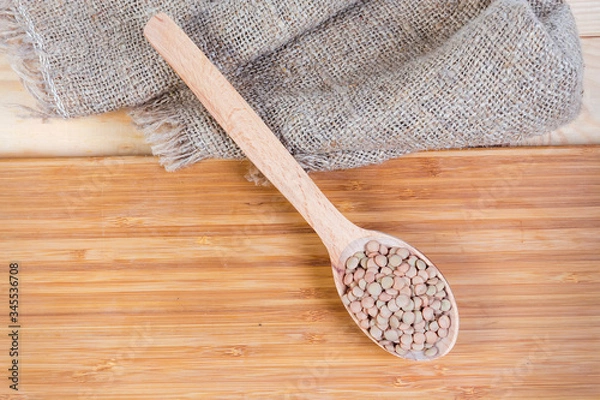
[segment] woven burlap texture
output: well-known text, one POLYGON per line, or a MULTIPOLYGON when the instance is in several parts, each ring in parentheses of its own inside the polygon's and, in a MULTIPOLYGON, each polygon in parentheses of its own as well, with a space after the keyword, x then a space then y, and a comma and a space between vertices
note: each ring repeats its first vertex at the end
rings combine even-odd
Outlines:
POLYGON ((548 132, 574 119, 581 107, 583 64, 578 33, 569 7, 561 1, 499 1, 299 0, 143 1, 1 1, 0 30, 4 47, 13 57, 13 65, 46 114, 73 117, 131 107, 135 123, 142 130, 169 171, 206 158, 239 158, 243 155, 142 36, 143 25, 156 13, 162 11, 172 16, 232 82, 306 170, 332 170, 372 164, 418 150, 503 145, 548 132))

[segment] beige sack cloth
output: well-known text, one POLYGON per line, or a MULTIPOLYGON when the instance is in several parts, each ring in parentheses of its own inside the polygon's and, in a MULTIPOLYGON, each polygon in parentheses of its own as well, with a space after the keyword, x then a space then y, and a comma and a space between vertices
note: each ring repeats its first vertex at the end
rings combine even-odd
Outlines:
POLYGON ((78 1, 48 0, 0 0, 0 33, 4 47, 13 57, 14 65, 44 112, 66 118, 131 107, 135 123, 143 130, 167 169, 171 170, 209 157, 239 158, 244 156, 146 41, 141 30, 150 17, 161 10, 172 16, 225 74, 307 170, 327 170, 356 167, 383 161, 412 151, 508 144, 553 130, 575 118, 581 107, 583 66, 579 38, 569 6, 558 0, 440 1, 368 0, 175 0, 167 2, 147 0, 78 1))

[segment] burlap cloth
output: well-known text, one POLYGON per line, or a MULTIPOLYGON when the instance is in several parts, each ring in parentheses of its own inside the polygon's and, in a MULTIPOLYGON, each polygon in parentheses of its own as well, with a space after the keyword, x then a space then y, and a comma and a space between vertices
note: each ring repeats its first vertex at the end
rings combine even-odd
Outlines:
POLYGON ((355 167, 378 162, 413 151, 508 144, 552 130, 574 119, 581 106, 583 64, 577 30, 568 5, 556 0, 525 1, 513 0, 488 1, 320 0, 175 0, 166 2, 146 0, 76 1, 52 0, 0 0, 1 40, 28 89, 36 97, 43 112, 68 118, 130 107, 135 122, 169 171, 208 157, 239 158, 242 154, 143 37, 142 28, 152 15, 162 10, 173 17, 226 75, 307 170, 325 170, 355 167))

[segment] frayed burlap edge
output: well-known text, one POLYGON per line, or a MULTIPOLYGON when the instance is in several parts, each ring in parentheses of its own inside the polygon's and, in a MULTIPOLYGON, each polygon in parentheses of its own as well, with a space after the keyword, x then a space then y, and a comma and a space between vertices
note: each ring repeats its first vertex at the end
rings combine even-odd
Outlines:
POLYGON ((12 68, 18 75, 24 87, 33 96, 37 103, 37 109, 22 107, 34 116, 47 118, 52 117, 69 117, 68 113, 61 106, 61 102, 52 86, 53 79, 48 74, 48 69, 45 65, 42 45, 37 37, 32 25, 24 12, 18 5, 18 1, 0 0, 0 51, 7 54, 12 68))
POLYGON ((145 139, 151 146, 152 154, 159 158, 160 165, 164 167, 167 171, 172 172, 186 166, 210 157, 198 150, 190 138, 185 134, 184 129, 180 124, 172 121, 170 115, 163 113, 148 113, 142 108, 134 108, 129 113, 136 128, 144 134, 145 139))
MULTIPOLYGON (((183 126, 179 123, 172 120, 172 115, 155 110, 154 112, 149 112, 143 107, 138 107, 130 110, 129 114, 136 128, 141 131, 144 135, 146 142, 151 144, 152 154, 158 157, 160 165, 168 172, 173 172, 202 160, 214 157, 197 148, 193 141, 187 135, 183 126)), ((267 186, 271 184, 266 177, 251 163, 245 176, 245 178, 249 181, 259 186, 267 186)))

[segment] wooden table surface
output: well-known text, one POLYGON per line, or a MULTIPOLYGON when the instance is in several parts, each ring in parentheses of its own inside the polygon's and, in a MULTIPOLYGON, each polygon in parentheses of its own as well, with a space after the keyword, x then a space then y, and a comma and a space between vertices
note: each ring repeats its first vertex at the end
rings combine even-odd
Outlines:
POLYGON ((243 178, 249 164, 235 161, 206 161, 173 174, 162 170, 124 111, 74 120, 43 120, 22 115, 16 104, 34 105, 4 58, 0 57, 0 256, 4 277, 0 277, 0 293, 5 309, 0 315, 0 383, 0 399, 388 399, 421 397, 435 399, 600 399, 600 146, 600 2, 570 0, 579 25, 586 65, 584 108, 576 122, 527 143, 551 146, 419 153, 358 170, 312 174, 318 184, 342 212, 359 225, 392 233, 417 246, 442 268, 458 300, 462 328, 455 348, 448 356, 430 363, 414 363, 393 358, 375 346, 355 328, 335 293, 325 248, 292 207, 272 187, 257 187, 243 178), (9 304, 11 263, 18 263, 19 317, 11 323, 9 304), (19 392, 10 389, 9 369, 16 358, 19 363, 19 392), (11 355, 12 331, 17 330, 18 357, 11 355))
MULTIPOLYGON (((358 225, 391 233, 420 248, 440 267, 451 284, 459 306, 461 330, 454 350, 440 360, 418 363, 395 358, 377 347, 354 326, 336 294, 326 251, 310 228, 274 188, 256 186, 244 179, 247 162, 207 161, 176 173, 167 173, 149 157, 29 159, 0 161, 0 204, 2 229, 0 233, 1 294, 5 310, 1 313, 0 366, 10 366, 9 263, 18 263, 18 306, 19 389, 20 399, 382 399, 423 397, 430 399, 600 399, 600 312, 600 146, 434 152, 412 155, 377 166, 350 171, 314 174, 315 181, 341 210, 358 225)), ((2 378, 0 393, 10 393, 8 380, 2 378)))

